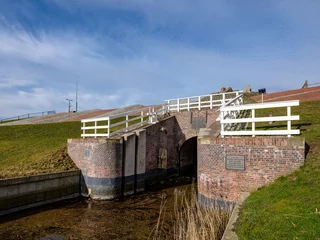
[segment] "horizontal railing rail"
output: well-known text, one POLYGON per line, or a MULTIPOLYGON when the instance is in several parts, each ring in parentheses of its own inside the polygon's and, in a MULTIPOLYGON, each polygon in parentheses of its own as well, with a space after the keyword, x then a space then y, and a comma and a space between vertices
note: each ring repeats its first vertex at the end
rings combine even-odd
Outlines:
POLYGON ((219 93, 206 95, 194 96, 190 97, 180 98, 165 100, 165 102, 168 107, 168 111, 171 112, 179 112, 185 110, 189 111, 192 109, 196 109, 200 110, 204 108, 208 108, 212 109, 215 107, 219 107, 225 105, 230 101, 239 96, 242 100, 242 91, 235 91, 233 92, 219 93))
POLYGON ((81 136, 84 138, 87 137, 106 137, 108 138, 117 134, 120 132, 126 132, 135 127, 142 126, 147 123, 154 123, 158 121, 158 118, 164 116, 168 113, 167 106, 155 105, 157 106, 152 106, 134 110, 119 114, 99 118, 95 118, 85 119, 81 120, 82 124, 81 128, 82 132, 81 136), (89 127, 88 124, 92 124, 89 127), (90 131, 90 133, 87 132, 90 131))
POLYGON ((257 135, 286 135, 289 137, 292 135, 300 134, 300 129, 291 129, 291 121, 295 121, 300 119, 299 115, 293 116, 291 114, 291 107, 295 106, 299 106, 299 100, 295 100, 293 101, 286 101, 265 103, 253 104, 240 105, 234 106, 223 106, 220 108, 221 114, 220 118, 221 130, 221 136, 231 136, 252 135, 253 137, 257 135), (256 113, 255 110, 259 109, 276 108, 287 107, 287 114, 288 115, 284 116, 255 117, 256 113), (282 121, 287 121, 287 126, 285 130, 256 130, 255 123, 262 122, 279 122, 282 121), (251 130, 239 131, 229 131, 227 127, 231 124, 238 124, 240 123, 251 123, 251 130), (239 112, 244 110, 251 111, 251 117, 247 118, 236 118, 239 112))
POLYGON ((51 111, 37 112, 33 113, 29 113, 21 115, 8 118, 1 119, 0 122, 0 123, 10 121, 25 119, 29 118, 42 116, 55 114, 56 112, 53 110, 51 111))

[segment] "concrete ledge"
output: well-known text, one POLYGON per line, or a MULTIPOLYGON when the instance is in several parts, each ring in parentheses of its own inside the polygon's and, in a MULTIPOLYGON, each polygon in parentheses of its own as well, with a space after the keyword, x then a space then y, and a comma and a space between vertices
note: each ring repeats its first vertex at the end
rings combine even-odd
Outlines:
POLYGON ((233 232, 234 225, 236 222, 239 216, 239 208, 247 198, 250 194, 250 193, 245 192, 240 194, 240 198, 235 207, 230 218, 226 228, 221 240, 238 240, 238 237, 234 231, 233 232))
POLYGON ((76 170, 74 171, 60 172, 56 173, 39 175, 20 178, 16 178, 0 180, 0 215, 6 214, 24 209, 70 198, 79 196, 80 192, 80 178, 81 170, 76 170))
POLYGON ((81 172, 80 170, 70 170, 72 171, 67 171, 52 173, 43 174, 39 175, 35 175, 26 177, 16 178, 11 178, 0 180, 0 187, 3 186, 14 185, 24 183, 35 182, 40 181, 53 179, 65 177, 74 176, 79 176, 81 172))

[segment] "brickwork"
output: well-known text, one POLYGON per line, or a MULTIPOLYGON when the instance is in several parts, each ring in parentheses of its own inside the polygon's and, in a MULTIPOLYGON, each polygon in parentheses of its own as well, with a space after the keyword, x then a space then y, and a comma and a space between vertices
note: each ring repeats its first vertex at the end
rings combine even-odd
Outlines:
POLYGON ((185 140, 185 137, 180 127, 177 122, 176 118, 171 116, 163 120, 156 124, 152 125, 146 127, 146 172, 151 171, 158 168, 167 169, 177 168, 178 154, 179 149, 182 144, 185 140))
POLYGON ((275 180, 279 177, 290 173, 299 168, 304 163, 305 149, 305 144, 304 139, 300 138, 269 137, 253 138, 248 137, 244 138, 198 138, 198 189, 200 194, 208 198, 220 201, 221 200, 229 202, 236 202, 240 196, 240 192, 250 192, 275 180), (245 157, 245 170, 226 170, 226 155, 236 155, 245 157))
POLYGON ((70 156, 73 160, 79 169, 85 169, 86 175, 90 177, 105 178, 114 178, 122 176, 122 161, 123 147, 121 138, 117 140, 111 139, 88 138, 84 139, 68 139, 68 152, 70 156))
POLYGON ((112 199, 120 196, 121 192, 123 165, 123 139, 103 139, 87 138, 85 139, 68 139, 68 153, 79 169, 81 169, 82 176, 81 187, 81 194, 84 196, 90 196, 96 199, 112 199))
POLYGON ((197 110, 189 111, 191 112, 186 111, 171 113, 171 115, 175 116, 177 120, 177 122, 180 127, 182 132, 185 136, 185 139, 190 139, 188 138, 194 137, 198 135, 198 132, 194 129, 192 127, 192 123, 193 119, 197 118, 201 118, 205 119, 206 124, 206 128, 208 128, 212 126, 216 121, 219 115, 219 112, 215 111, 218 109, 212 109, 214 110, 207 109, 209 110, 200 110, 202 111, 197 110))

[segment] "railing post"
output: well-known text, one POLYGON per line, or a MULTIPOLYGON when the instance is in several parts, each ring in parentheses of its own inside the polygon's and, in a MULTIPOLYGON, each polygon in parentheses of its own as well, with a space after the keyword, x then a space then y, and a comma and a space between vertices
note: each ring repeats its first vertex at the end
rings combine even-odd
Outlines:
POLYGON ((130 116, 126 115, 126 133, 128 130, 128 123, 129 117, 130 116))
POLYGON ((108 118, 108 139, 110 136, 110 122, 111 122, 110 118, 108 118))
POLYGON ((180 99, 177 99, 177 110, 179 113, 180 109, 180 99))
POLYGON ((199 95, 198 100, 199 103, 198 104, 198 110, 201 110, 201 97, 199 95))
POLYGON ((187 101, 187 106, 189 112, 190 110, 190 98, 188 96, 187 101))
POLYGON ((213 97, 211 93, 210 98, 210 109, 214 108, 213 107, 213 97))
POLYGON ((255 137, 255 133, 254 135, 255 129, 255 109, 252 109, 252 130, 253 134, 252 137, 255 137))
POLYGON ((95 130, 94 128, 95 139, 97 136, 96 137, 97 132, 97 121, 95 121, 95 130))
MULTIPOLYGON (((291 137, 291 133, 290 135, 291 129, 291 120, 289 120, 287 121, 287 125, 288 133, 289 131, 288 137, 291 137)), ((291 108, 289 105, 287 108, 287 116, 290 117, 291 115, 291 108)))
MULTIPOLYGON (((142 127, 143 117, 143 111, 141 111, 141 125, 142 127)), ((150 115, 151 109, 150 111, 151 108, 149 106, 149 112, 148 116, 149 114, 149 118, 150 120, 150 115)))
POLYGON ((222 106, 226 105, 225 104, 225 93, 222 93, 222 106))
MULTIPOLYGON (((85 129, 83 129, 83 138, 85 138, 85 129)), ((85 128, 85 122, 83 122, 83 128, 85 128)))
POLYGON ((220 114, 221 130, 221 137, 224 138, 224 124, 222 122, 224 119, 224 111, 221 111, 220 114))

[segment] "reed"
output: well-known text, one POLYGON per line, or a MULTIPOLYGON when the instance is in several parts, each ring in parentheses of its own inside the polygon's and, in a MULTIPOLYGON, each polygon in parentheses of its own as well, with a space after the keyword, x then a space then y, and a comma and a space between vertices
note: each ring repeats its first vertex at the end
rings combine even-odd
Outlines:
POLYGON ((185 240, 205 240, 209 239, 212 240, 221 239, 228 222, 231 213, 230 209, 228 209, 217 206, 204 207, 199 204, 197 194, 195 187, 191 187, 191 191, 183 191, 176 189, 174 196, 174 211, 171 213, 166 213, 165 208, 165 202, 162 202, 159 215, 158 222, 151 235, 154 240, 166 239, 185 240), (169 229, 164 228, 164 224, 165 220, 171 222, 169 229))

